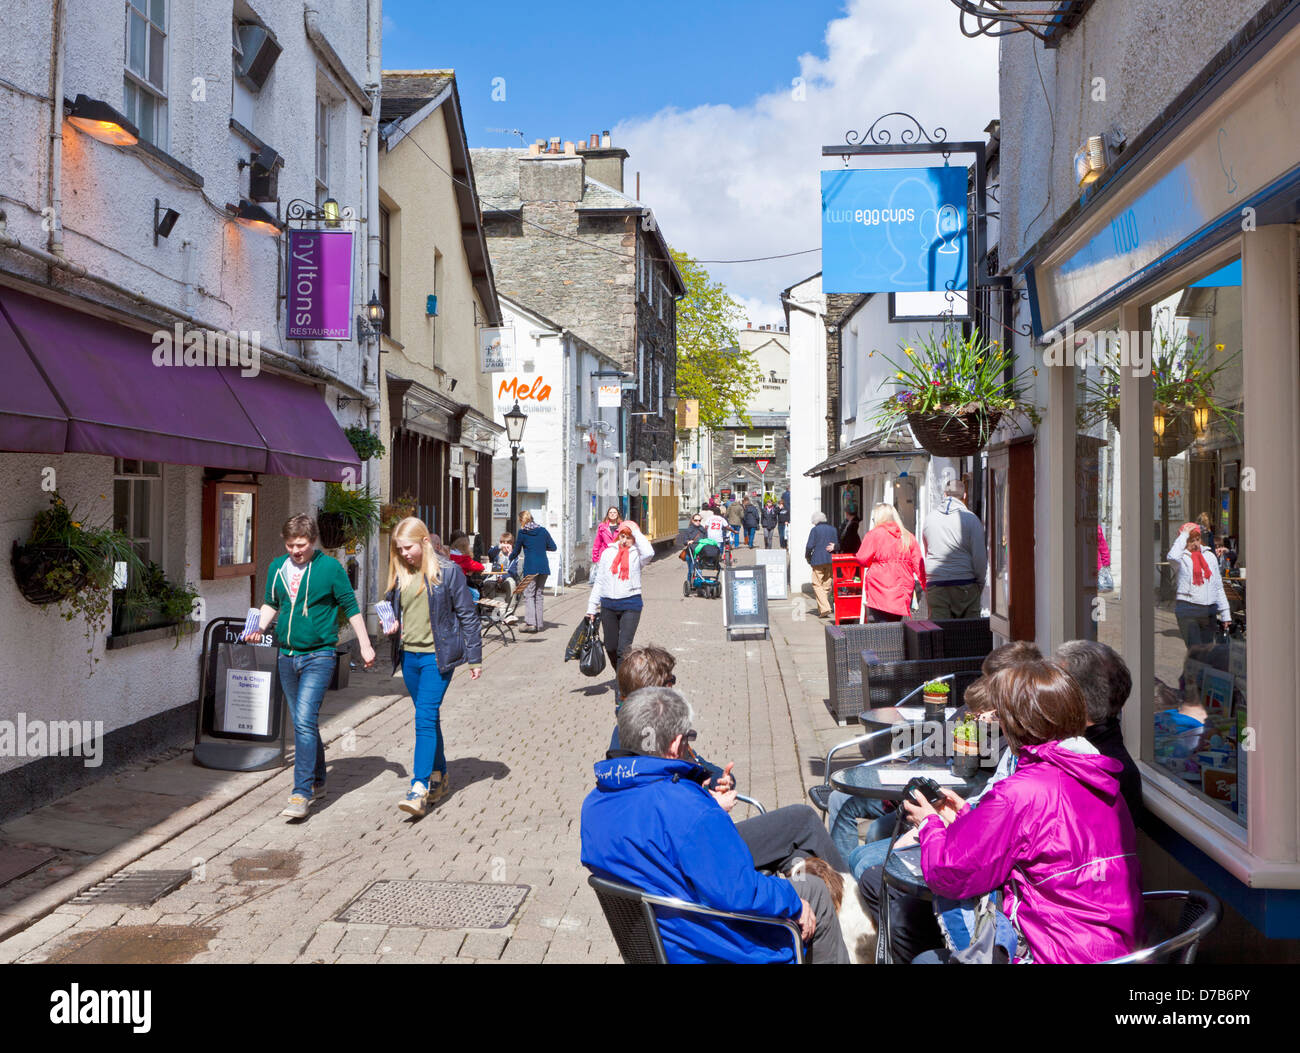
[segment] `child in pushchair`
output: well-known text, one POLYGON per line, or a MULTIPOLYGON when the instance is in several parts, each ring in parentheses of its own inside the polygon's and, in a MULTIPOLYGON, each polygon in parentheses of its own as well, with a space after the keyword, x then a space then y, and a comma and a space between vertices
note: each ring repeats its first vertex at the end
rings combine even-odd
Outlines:
POLYGON ((683 595, 688 596, 697 593, 706 597, 716 598, 721 595, 720 572, 723 552, 722 547, 718 542, 707 537, 700 537, 688 543, 685 549, 687 567, 686 576, 683 586, 683 595))

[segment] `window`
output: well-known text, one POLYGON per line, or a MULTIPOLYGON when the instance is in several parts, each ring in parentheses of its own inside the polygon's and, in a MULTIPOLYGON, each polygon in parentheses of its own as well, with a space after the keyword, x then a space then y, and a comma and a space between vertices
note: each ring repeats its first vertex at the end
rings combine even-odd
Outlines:
POLYGON ((659 280, 660 290, 660 294, 658 302, 658 317, 663 321, 665 314, 665 307, 668 301, 668 292, 667 285, 661 280, 659 280))
POLYGON ((775 432, 758 433, 737 431, 735 435, 735 453, 739 456, 749 456, 775 453, 775 432))
POLYGON ((644 346, 639 342, 637 349, 637 400, 639 404, 644 402, 643 394, 644 382, 644 346))
POLYGON ((661 362, 657 367, 656 395, 657 399, 657 410, 658 416, 662 417, 664 408, 663 399, 663 366, 661 362))
POLYGON ((391 212, 380 204, 379 211, 379 284, 378 295, 383 308, 382 332, 386 336, 392 336, 392 322, 393 314, 391 300, 390 270, 391 230, 391 212))
POLYGON ((123 108, 125 115, 140 129, 140 138, 163 150, 167 150, 167 65, 166 0, 127 0, 125 7, 126 24, 124 90, 123 108))
POLYGON ((163 562, 162 527, 163 519, 161 466, 158 462, 119 458, 115 460, 114 485, 113 527, 129 536, 142 563, 163 562))
POLYGON ((328 99, 318 95, 316 102, 315 131, 316 183, 316 203, 318 208, 329 196, 329 142, 330 104, 328 99))
POLYGON ((1242 271, 1229 265, 1142 308, 1142 336, 1151 340, 1151 402, 1141 411, 1151 430, 1153 493, 1147 527, 1130 526, 1130 543, 1144 545, 1154 565, 1154 594, 1141 600, 1153 605, 1152 640, 1156 684, 1147 715, 1153 734, 1143 759, 1159 766, 1230 820, 1247 825, 1246 770, 1250 747, 1239 751, 1239 738, 1247 732, 1245 573, 1249 558, 1245 527, 1248 503, 1240 501, 1240 465, 1249 464, 1244 446, 1242 271), (1198 545, 1186 524, 1197 524, 1198 545))
POLYGON ((655 268, 652 260, 647 256, 646 281, 646 292, 650 306, 654 307, 655 297, 655 268))

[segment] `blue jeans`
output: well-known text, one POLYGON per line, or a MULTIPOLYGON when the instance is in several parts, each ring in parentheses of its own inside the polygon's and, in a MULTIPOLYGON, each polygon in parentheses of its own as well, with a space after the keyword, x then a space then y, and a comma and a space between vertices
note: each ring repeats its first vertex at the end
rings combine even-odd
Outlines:
POLYGON ((278 655, 279 679, 294 726, 294 794, 311 797, 313 783, 324 783, 326 779, 325 754, 318 727, 319 709, 333 676, 336 660, 334 647, 291 656, 278 655))
POLYGON ((842 857, 847 860, 858 846, 858 829, 857 820, 861 818, 873 818, 878 821, 872 824, 868 840, 872 840, 871 835, 888 836, 877 833, 877 826, 887 822, 890 834, 896 818, 892 813, 885 813, 884 801, 849 795, 835 790, 831 795, 828 804, 828 815, 831 837, 842 857))
POLYGON ((870 867, 883 866, 885 861, 892 836, 892 831, 881 839, 871 840, 853 850, 848 857, 849 870, 855 881, 859 881, 863 873, 870 867))
POLYGON ((415 707, 415 746, 411 783, 420 782, 428 788, 433 770, 445 775, 447 769, 440 720, 440 707, 455 670, 450 670, 444 674, 439 670, 435 653, 407 652, 402 655, 402 675, 415 707))
POLYGON ((733 547, 739 547, 741 539, 741 532, 739 527, 731 527, 730 530, 733 536, 733 542, 732 540, 733 547))
POLYGON ((746 544, 752 548, 757 527, 745 527, 746 544))

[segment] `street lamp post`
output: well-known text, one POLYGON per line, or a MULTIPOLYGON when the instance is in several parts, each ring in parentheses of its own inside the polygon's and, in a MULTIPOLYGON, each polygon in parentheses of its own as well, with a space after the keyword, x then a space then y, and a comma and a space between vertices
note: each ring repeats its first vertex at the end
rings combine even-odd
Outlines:
POLYGON ((511 450, 511 479, 510 522, 507 529, 513 532, 518 523, 518 493, 517 489, 518 459, 527 415, 521 411, 517 399, 512 410, 503 415, 511 450))

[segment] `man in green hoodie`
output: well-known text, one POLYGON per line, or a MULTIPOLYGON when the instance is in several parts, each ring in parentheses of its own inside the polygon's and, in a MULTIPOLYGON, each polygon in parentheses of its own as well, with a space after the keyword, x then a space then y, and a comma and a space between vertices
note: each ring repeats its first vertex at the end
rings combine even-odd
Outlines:
POLYGON ((258 629, 245 638, 255 644, 280 613, 278 676, 295 726, 294 789, 281 815, 291 819, 305 819, 311 804, 325 796, 326 771, 324 749, 318 726, 319 709, 333 674, 338 633, 338 613, 341 609, 357 636, 365 667, 373 666, 376 657, 354 591, 341 563, 314 547, 318 534, 316 523, 307 515, 295 515, 285 522, 281 532, 287 552, 271 562, 258 629))

